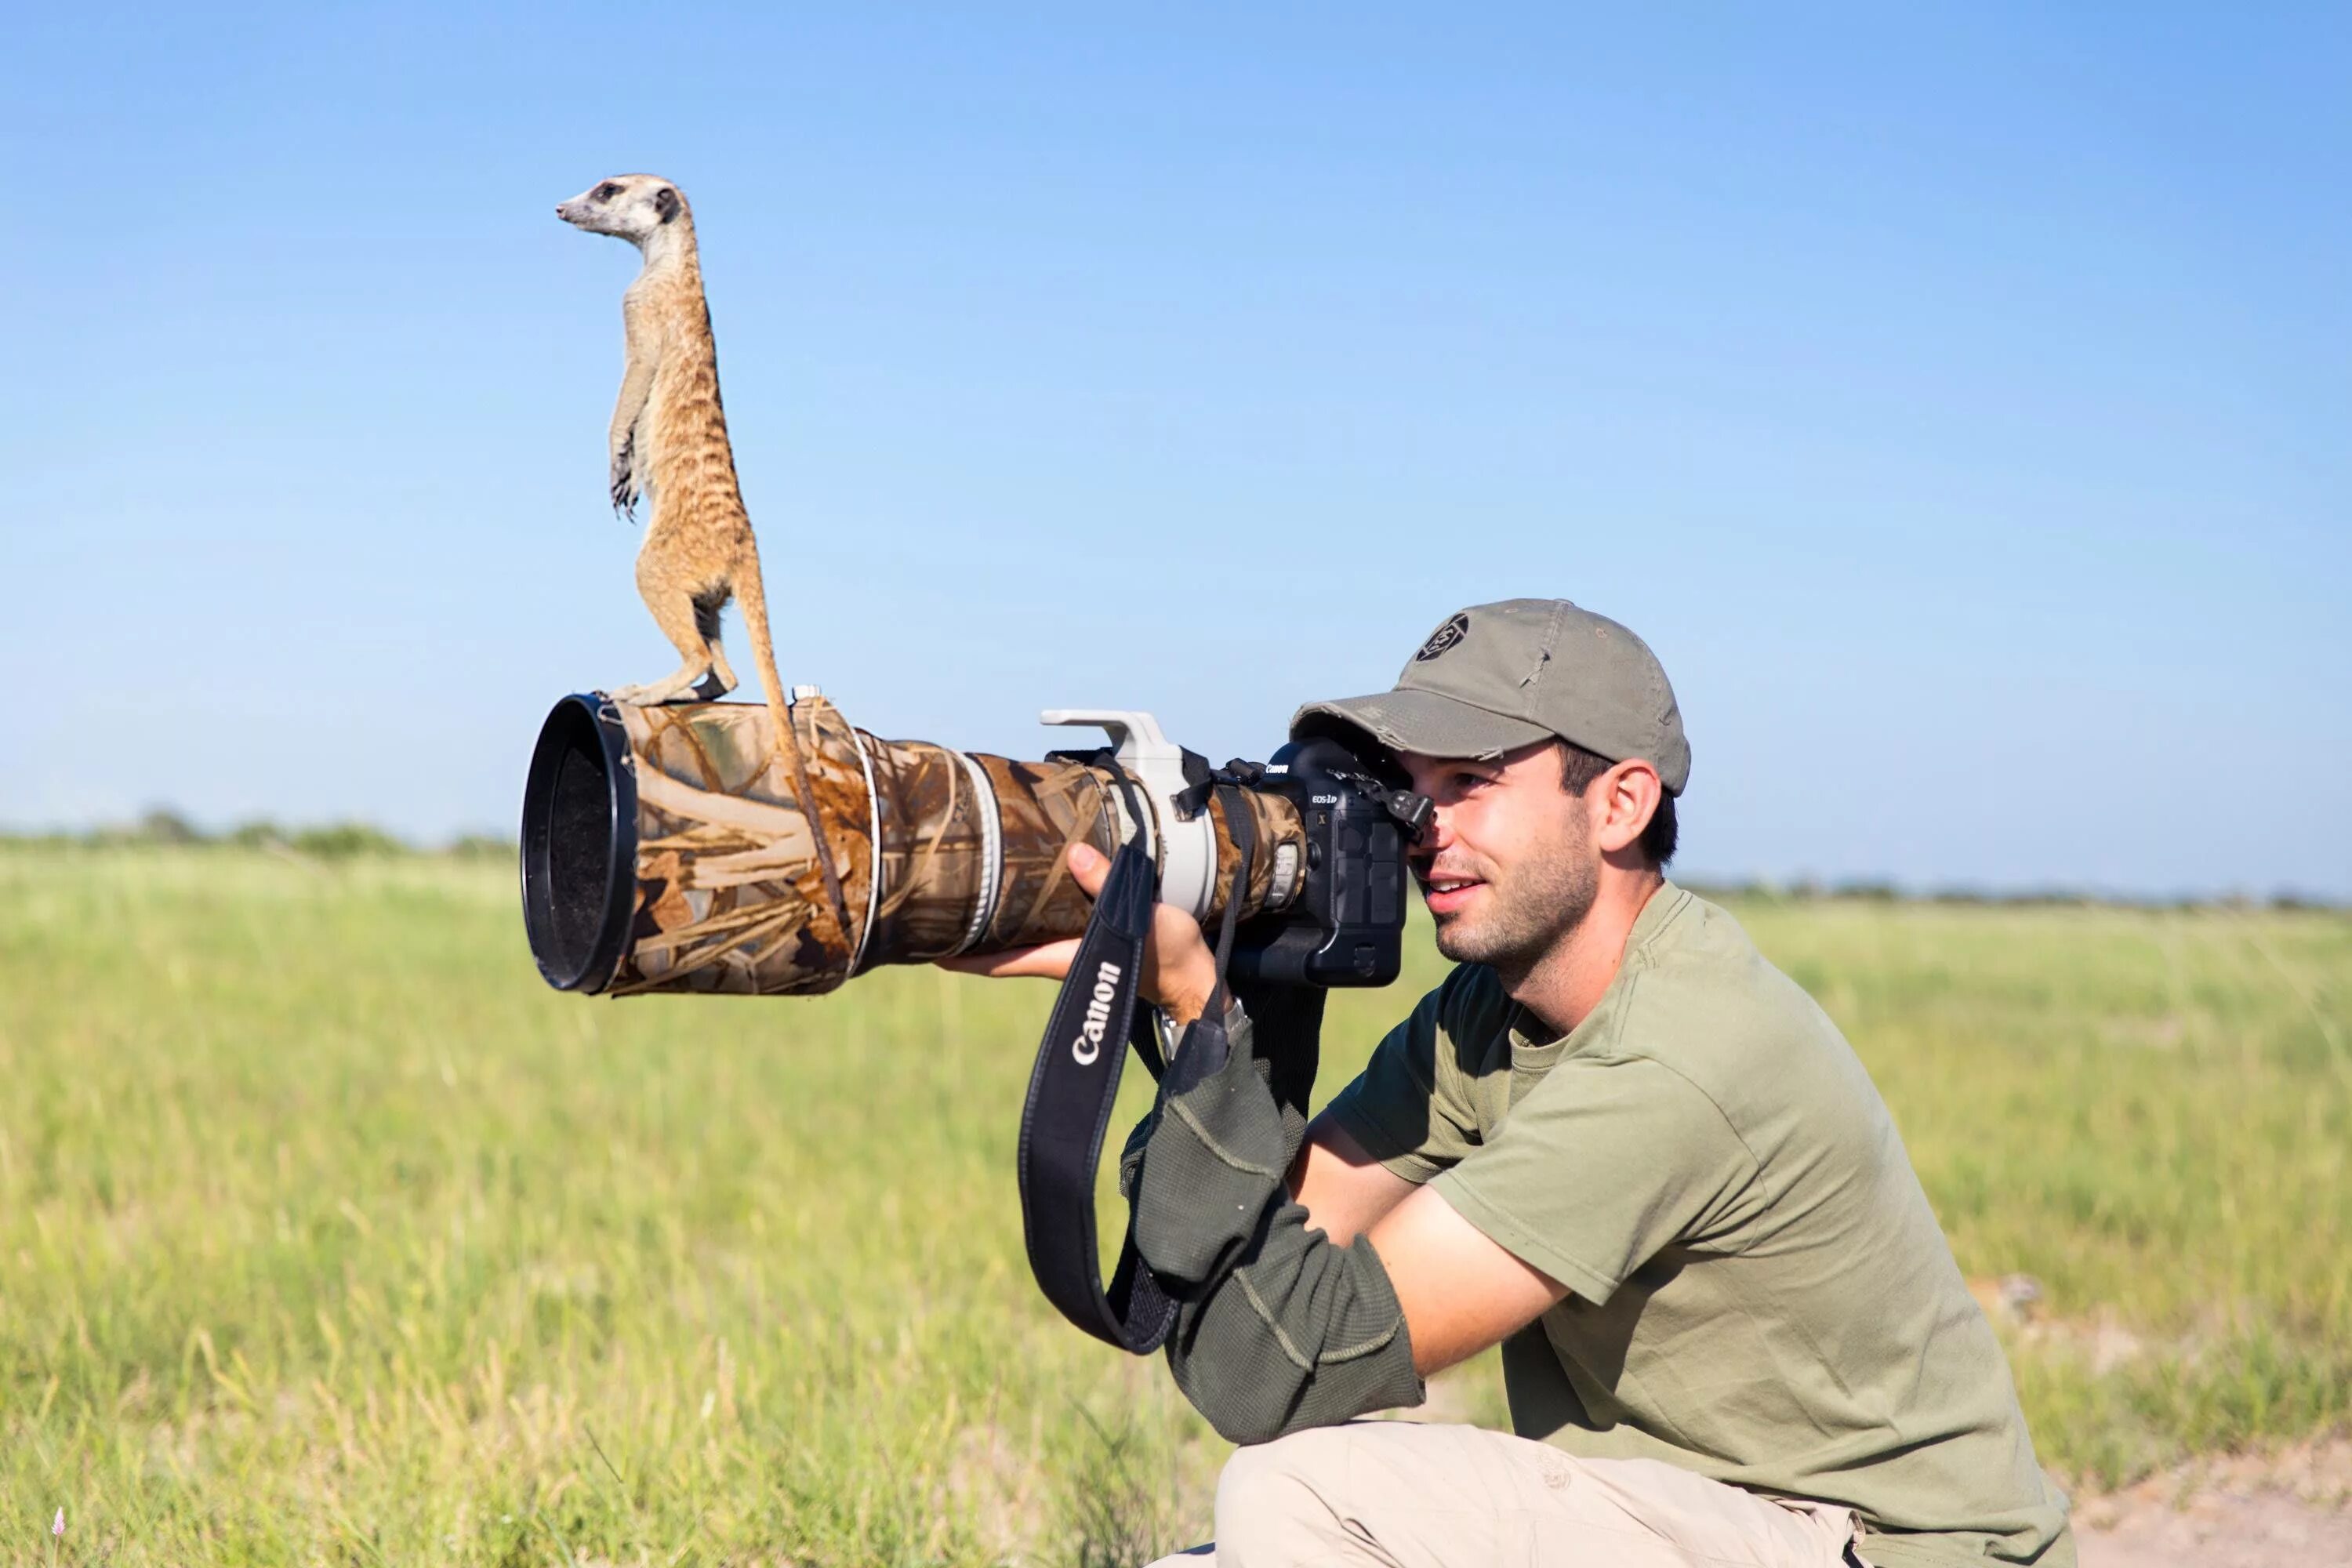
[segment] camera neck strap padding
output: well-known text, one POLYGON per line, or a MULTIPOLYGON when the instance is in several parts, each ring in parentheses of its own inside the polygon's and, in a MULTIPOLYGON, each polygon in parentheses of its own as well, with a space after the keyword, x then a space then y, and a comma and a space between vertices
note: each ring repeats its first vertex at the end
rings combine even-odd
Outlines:
MULTIPOLYGON (((1157 1079, 1166 1080, 1150 1010, 1137 1005, 1157 902, 1157 871, 1141 844, 1142 815, 1131 784, 1118 773, 1137 832, 1118 849, 1041 1041, 1022 1116, 1018 1160, 1025 1247, 1034 1275, 1047 1299, 1071 1321, 1095 1337, 1139 1355, 1157 1350, 1174 1323, 1176 1306, 1136 1251, 1130 1223, 1108 1289, 1101 1282, 1095 1209, 1097 1174, 1129 1043, 1157 1079)), ((1187 1028, 1177 1052, 1224 1059, 1225 973, 1255 848, 1250 812, 1231 784, 1218 785, 1239 859, 1215 949, 1215 982, 1208 1010, 1187 1028)))

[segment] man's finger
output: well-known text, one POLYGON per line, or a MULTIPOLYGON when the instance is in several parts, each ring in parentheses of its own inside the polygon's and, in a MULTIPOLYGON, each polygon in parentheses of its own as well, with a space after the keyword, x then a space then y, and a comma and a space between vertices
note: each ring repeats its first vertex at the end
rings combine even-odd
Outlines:
POLYGON ((1082 889, 1091 897, 1098 896, 1108 876, 1110 861, 1089 844, 1072 844, 1066 854, 1066 861, 1073 879, 1082 889))

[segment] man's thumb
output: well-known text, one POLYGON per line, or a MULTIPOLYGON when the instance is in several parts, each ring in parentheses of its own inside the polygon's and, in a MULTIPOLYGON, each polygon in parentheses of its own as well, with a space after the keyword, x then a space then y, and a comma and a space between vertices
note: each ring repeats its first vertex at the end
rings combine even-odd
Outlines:
POLYGON ((1090 895, 1097 894, 1107 874, 1108 859, 1089 844, 1074 844, 1067 852, 1067 862, 1072 876, 1081 888, 1090 895))

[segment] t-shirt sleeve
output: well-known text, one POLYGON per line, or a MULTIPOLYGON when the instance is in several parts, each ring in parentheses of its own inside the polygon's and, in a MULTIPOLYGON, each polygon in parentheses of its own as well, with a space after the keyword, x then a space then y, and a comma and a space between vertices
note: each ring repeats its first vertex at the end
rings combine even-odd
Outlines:
POLYGON ((1425 1182, 1479 1146, 1475 1117, 1450 1057, 1465 970, 1458 967, 1382 1039, 1362 1073, 1339 1092, 1325 1111, 1387 1170, 1415 1184, 1425 1182))
POLYGON ((1684 1076, 1647 1057, 1609 1057, 1564 1058, 1514 1109, 1491 1141, 1435 1179, 1434 1186, 1458 1213, 1505 1249, 1596 1305, 1604 1303, 1633 1272, 1671 1243, 1703 1231, 1740 1193, 1755 1173, 1755 1161, 1712 1099, 1684 1076))

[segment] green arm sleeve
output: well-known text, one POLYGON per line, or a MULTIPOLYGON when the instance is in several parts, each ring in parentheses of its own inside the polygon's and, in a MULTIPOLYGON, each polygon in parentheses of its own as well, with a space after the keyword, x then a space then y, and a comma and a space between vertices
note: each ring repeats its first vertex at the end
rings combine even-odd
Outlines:
POLYGON ((1299 1428, 1337 1423, 1370 1410, 1418 1405, 1423 1397, 1402 1314, 1380 1259, 1367 1240, 1342 1248, 1306 1225, 1306 1209, 1289 1201, 1283 1177, 1303 1131, 1303 1120, 1277 1107, 1246 1016, 1237 1006, 1228 1014, 1223 1060, 1191 1059, 1205 1044, 1199 1036, 1180 1055, 1159 1109, 1141 1129, 1140 1158, 1129 1177, 1136 1247, 1178 1304, 1178 1321, 1165 1348, 1178 1385, 1221 1435, 1236 1443, 1261 1442, 1299 1428))

